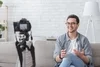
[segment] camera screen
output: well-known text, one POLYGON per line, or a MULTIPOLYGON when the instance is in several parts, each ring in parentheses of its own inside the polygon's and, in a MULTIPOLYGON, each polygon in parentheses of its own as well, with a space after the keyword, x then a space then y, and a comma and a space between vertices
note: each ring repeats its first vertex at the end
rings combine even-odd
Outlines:
POLYGON ((26 30, 27 28, 27 24, 20 24, 20 30, 26 30))

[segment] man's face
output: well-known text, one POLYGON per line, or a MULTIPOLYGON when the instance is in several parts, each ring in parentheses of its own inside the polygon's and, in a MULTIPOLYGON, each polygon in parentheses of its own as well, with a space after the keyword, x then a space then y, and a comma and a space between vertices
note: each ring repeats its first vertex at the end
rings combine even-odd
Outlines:
POLYGON ((78 25, 75 18, 69 18, 66 23, 69 34, 70 33, 76 32, 79 25, 79 23, 78 25))

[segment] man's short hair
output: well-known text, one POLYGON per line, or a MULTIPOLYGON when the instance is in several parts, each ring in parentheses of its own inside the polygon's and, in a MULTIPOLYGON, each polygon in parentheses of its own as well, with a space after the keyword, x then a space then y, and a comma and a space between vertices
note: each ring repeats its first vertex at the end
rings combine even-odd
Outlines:
POLYGON ((74 14, 72 14, 68 16, 67 20, 70 18, 75 18, 78 25, 80 21, 78 16, 74 14))

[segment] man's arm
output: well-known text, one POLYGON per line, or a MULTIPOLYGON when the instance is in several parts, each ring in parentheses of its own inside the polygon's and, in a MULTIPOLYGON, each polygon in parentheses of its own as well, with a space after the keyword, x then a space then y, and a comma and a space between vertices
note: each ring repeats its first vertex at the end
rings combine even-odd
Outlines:
POLYGON ((83 45, 84 46, 82 51, 80 52, 76 50, 74 50, 75 54, 78 56, 87 64, 91 62, 92 62, 92 53, 91 46, 87 38, 84 38, 83 45))
POLYGON ((66 54, 66 50, 64 49, 63 49, 61 41, 62 40, 60 36, 56 41, 54 53, 54 58, 56 62, 61 62, 62 60, 62 58, 64 58, 66 54))
MULTIPOLYGON (((87 58, 89 62, 88 63, 89 65, 93 63, 92 58, 92 50, 91 45, 88 39, 86 37, 84 40, 83 46, 84 44, 84 54, 87 58)), ((84 56, 83 57, 84 59, 84 56)))
POLYGON ((84 62, 84 63, 88 64, 89 62, 89 58, 86 56, 84 55, 80 57, 84 62))
POLYGON ((61 58, 60 60, 59 56, 61 49, 61 45, 60 47, 61 44, 59 38, 56 40, 55 48, 53 56, 55 61, 57 62, 61 62, 61 58))

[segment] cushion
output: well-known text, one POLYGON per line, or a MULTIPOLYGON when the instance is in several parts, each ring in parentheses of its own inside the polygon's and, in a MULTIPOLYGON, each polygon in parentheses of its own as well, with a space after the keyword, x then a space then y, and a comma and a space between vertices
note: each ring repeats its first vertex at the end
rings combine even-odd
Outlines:
POLYGON ((100 67, 100 43, 92 43, 91 46, 92 46, 93 56, 93 61, 95 66, 99 66, 100 67))
POLYGON ((17 57, 17 53, 16 49, 15 44, 14 42, 0 42, 0 50, 1 48, 0 53, 0 67, 15 67, 17 57))
POLYGON ((55 62, 54 64, 53 53, 54 49, 55 41, 36 41, 34 45, 35 49, 36 63, 36 67, 50 67, 48 66, 53 67, 54 67, 55 62))

